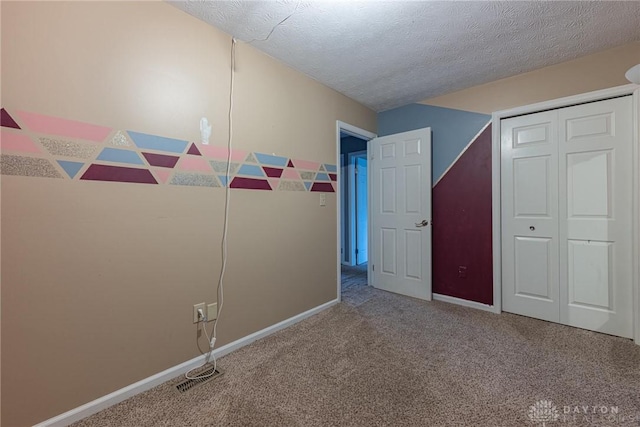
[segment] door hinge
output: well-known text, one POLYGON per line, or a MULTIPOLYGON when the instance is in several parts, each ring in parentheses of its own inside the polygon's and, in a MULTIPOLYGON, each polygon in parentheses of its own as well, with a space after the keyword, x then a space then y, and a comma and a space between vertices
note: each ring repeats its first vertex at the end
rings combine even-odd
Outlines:
POLYGON ((354 173, 357 175, 358 173, 358 168, 356 165, 354 173))
POLYGON ((356 249, 355 250, 356 255, 360 252, 358 251, 360 250, 356 249))
POLYGON ((372 271, 375 271, 375 266, 376 265, 372 264, 372 271))

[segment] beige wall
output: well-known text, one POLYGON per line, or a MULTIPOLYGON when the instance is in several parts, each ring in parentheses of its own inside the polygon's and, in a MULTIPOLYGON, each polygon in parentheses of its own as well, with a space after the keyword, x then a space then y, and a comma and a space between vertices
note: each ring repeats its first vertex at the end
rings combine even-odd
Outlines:
POLYGON ((638 41, 563 63, 481 85, 422 101, 421 103, 431 105, 489 114, 501 110, 617 86, 630 83, 624 77, 625 72, 634 65, 640 63, 640 41, 638 41))
MULTIPOLYGON (((202 301, 215 302, 215 286, 219 271, 224 191, 219 189, 2 176, 2 425, 27 426, 61 413, 198 355, 195 326, 191 322, 191 305, 202 301)), ((213 124, 212 144, 226 144, 230 37, 164 3, 118 2, 2 2, 2 106, 175 138, 199 140, 199 118, 206 115, 213 124)), ((327 207, 319 207, 318 193, 238 190, 231 193, 229 252, 224 311, 219 327, 219 346, 336 298, 336 197, 327 197, 327 207)), ((335 119, 375 131, 375 113, 247 46, 237 45, 234 135, 236 148, 335 164, 335 119)))

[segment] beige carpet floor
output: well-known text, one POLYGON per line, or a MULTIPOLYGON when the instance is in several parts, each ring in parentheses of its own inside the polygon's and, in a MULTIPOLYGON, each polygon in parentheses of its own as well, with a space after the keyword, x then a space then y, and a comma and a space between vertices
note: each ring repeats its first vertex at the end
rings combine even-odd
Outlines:
POLYGON ((497 315, 440 302, 424 302, 380 291, 367 286, 355 286, 345 292, 344 302, 315 316, 230 354, 220 360, 224 376, 179 395, 173 387, 180 379, 168 382, 79 422, 76 426, 439 426, 497 426, 542 425, 544 413, 538 413, 537 424, 529 418, 529 408, 540 400, 550 400, 558 412, 548 411, 547 416, 559 418, 546 422, 546 426, 580 426, 587 425, 640 426, 640 347, 627 340, 510 314, 497 315), (617 407, 617 414, 601 414, 603 408, 617 407))

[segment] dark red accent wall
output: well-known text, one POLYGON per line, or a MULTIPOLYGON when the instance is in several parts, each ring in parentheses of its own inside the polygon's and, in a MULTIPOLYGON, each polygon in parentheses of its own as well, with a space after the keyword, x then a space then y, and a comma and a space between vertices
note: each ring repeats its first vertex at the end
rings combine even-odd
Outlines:
POLYGON ((433 189, 432 198, 433 233, 432 241, 433 283, 433 292, 486 304, 493 304, 492 249, 492 221, 491 142, 491 125, 489 125, 455 163, 433 189))

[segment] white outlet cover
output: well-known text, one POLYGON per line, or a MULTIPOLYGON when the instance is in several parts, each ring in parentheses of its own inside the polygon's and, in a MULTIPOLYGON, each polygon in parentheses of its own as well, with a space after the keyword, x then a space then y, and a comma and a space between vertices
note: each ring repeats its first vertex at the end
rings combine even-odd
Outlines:
POLYGON ((199 320, 198 315, 198 309, 201 309, 204 314, 205 312, 205 305, 206 305, 203 301, 202 303, 196 304, 193 307, 193 323, 198 323, 199 320))
POLYGON ((326 206, 326 194, 324 193, 320 193, 320 206, 326 206))
POLYGON ((212 303, 207 305, 207 320, 210 321, 215 320, 217 317, 217 303, 212 303))

